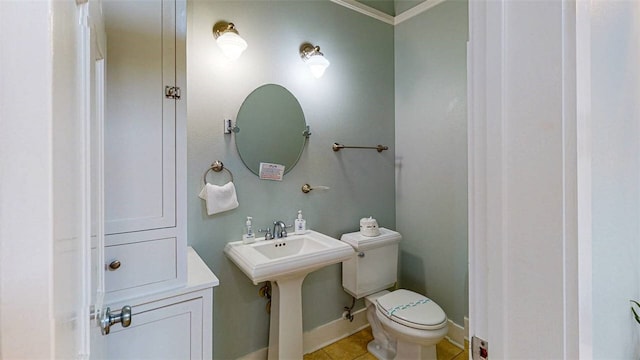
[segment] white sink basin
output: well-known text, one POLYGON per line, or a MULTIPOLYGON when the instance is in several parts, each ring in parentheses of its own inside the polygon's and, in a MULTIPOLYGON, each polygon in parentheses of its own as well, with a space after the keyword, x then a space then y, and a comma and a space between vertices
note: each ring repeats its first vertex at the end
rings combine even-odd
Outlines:
POLYGON ((224 252, 255 284, 265 281, 274 281, 287 277, 305 275, 326 266, 348 260, 354 253, 353 247, 339 240, 309 229, 305 235, 290 235, 286 238, 270 240, 258 239, 254 244, 243 244, 242 241, 228 243, 225 247, 224 252))
POLYGON ((271 312, 268 359, 303 359, 302 295, 301 290, 303 281, 307 274, 323 267, 350 259, 355 253, 352 247, 346 243, 315 231, 310 230, 304 235, 291 235, 285 238, 274 240, 257 239, 254 244, 243 244, 242 241, 228 243, 225 247, 224 252, 255 284, 265 281, 270 281, 272 285, 271 312))

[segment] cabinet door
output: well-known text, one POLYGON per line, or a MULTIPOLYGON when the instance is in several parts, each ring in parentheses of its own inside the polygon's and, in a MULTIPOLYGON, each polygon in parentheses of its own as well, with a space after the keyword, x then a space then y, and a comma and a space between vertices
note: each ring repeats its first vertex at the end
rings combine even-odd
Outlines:
POLYGON ((119 324, 114 326, 107 338, 107 359, 203 359, 203 298, 194 299, 138 313, 133 309, 132 321, 130 327, 122 328, 119 324))
POLYGON ((165 97, 165 86, 176 86, 176 0, 142 0, 126 1, 107 0, 103 3, 107 38, 107 82, 105 128, 105 198, 106 234, 112 234, 171 227, 176 226, 176 100, 165 97))

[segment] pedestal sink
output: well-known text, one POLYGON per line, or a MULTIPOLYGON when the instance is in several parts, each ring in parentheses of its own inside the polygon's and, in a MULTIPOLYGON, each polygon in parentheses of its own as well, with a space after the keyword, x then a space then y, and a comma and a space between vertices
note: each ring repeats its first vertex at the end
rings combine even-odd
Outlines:
POLYGON ((254 244, 244 244, 240 241, 228 243, 225 247, 225 253, 247 276, 255 284, 265 281, 270 281, 272 285, 272 297, 268 359, 302 359, 303 355, 302 299, 301 288, 303 281, 307 274, 326 266, 348 260, 354 253, 353 247, 339 240, 309 229, 305 235, 291 235, 285 238, 272 240, 257 239, 254 244))

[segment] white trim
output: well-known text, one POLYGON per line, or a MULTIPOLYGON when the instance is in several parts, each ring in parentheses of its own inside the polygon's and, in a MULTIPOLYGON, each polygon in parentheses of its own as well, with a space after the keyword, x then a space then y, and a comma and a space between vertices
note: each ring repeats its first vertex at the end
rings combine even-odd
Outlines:
POLYGON ((469 317, 465 316, 464 319, 464 324, 465 340, 468 341, 469 341, 469 317))
POLYGON ((437 5, 446 1, 447 0, 425 0, 425 1, 399 14, 394 17, 394 25, 397 25, 424 12, 431 9, 437 5))
MULTIPOLYGON (((349 336, 370 326, 366 317, 366 309, 364 308, 353 313, 355 319, 351 322, 347 321, 343 318, 337 319, 308 331, 303 334, 303 349, 305 354, 311 353, 349 336)), ((468 339, 468 318, 465 317, 465 328, 448 319, 448 332, 447 337, 450 342, 459 347, 464 348, 465 339, 468 339)), ((243 356, 236 360, 263 360, 267 359, 268 351, 268 347, 265 347, 243 356)))
MULTIPOLYGON (((303 352, 306 354, 313 352, 337 341, 347 337, 369 326, 366 316, 366 309, 364 308, 353 313, 354 319, 351 323, 342 318, 337 319, 308 331, 303 334, 303 352)), ((237 360, 262 360, 267 359, 268 347, 263 348, 238 358, 237 360)))
POLYGON ((82 268, 79 278, 82 287, 78 307, 76 311, 80 314, 78 322, 78 351, 75 355, 81 359, 89 359, 90 349, 90 333, 91 321, 85 314, 91 305, 91 281, 92 273, 91 251, 92 219, 91 215, 92 203, 92 171, 92 148, 92 139, 91 135, 92 129, 92 89, 91 64, 93 60, 91 56, 91 28, 88 2, 76 1, 79 22, 77 32, 80 40, 78 44, 78 66, 77 70, 79 94, 82 98, 78 100, 78 111, 83 129, 80 147, 82 151, 80 157, 80 174, 82 187, 80 191, 82 200, 80 205, 81 213, 80 225, 81 229, 81 238, 78 244, 81 255, 80 261, 82 268))
POLYGON ((330 0, 332 2, 375 19, 391 25, 397 25, 430 9, 441 3, 445 2, 447 0, 427 0, 395 16, 390 15, 381 11, 359 2, 355 0, 330 0))
POLYGON ((577 172, 577 192, 578 206, 577 213, 578 251, 578 321, 579 325, 578 336, 578 357, 582 359, 593 359, 592 300, 592 210, 591 167, 591 57, 591 3, 587 1, 577 1, 576 7, 576 98, 577 118, 576 122, 577 172))
POLYGON ((237 360, 263 360, 267 359, 268 355, 268 347, 265 347, 253 352, 236 359, 237 360))
POLYGON ((503 107, 501 102, 504 96, 503 71, 504 11, 502 2, 470 1, 469 6, 469 40, 467 54, 468 82, 468 173, 469 289, 469 334, 488 340, 490 333, 498 339, 503 338, 503 329, 501 321, 490 323, 488 319, 498 317, 503 303, 503 292, 499 282, 489 282, 487 270, 491 262, 497 278, 504 274, 502 255, 503 248, 501 235, 504 231, 502 204, 504 200, 504 189, 505 175, 501 166, 504 162, 503 136, 504 128, 503 107), (488 213, 493 214, 489 223, 488 213), (484 94, 496 94, 489 97, 484 94), (492 123, 487 119, 495 119, 492 123))
POLYGON ((379 10, 373 8, 354 0, 329 0, 337 4, 360 13, 366 15, 383 22, 394 26, 394 17, 379 10))
POLYGON ((342 318, 335 320, 304 333, 303 338, 303 344, 304 353, 309 353, 318 350, 343 338, 345 338, 369 326, 366 316, 366 307, 353 313, 354 319, 352 322, 346 320, 342 318))
MULTIPOLYGON (((578 30, 576 21, 578 2, 568 1, 562 1, 563 28, 562 33, 562 133, 563 201, 563 292, 563 350, 565 359, 582 358, 579 354, 579 278, 579 227, 578 217, 580 212, 585 211, 590 214, 590 190, 586 193, 579 194, 577 185, 589 179, 581 179, 578 170, 579 153, 578 144, 578 132, 577 101, 578 94, 577 81, 577 52, 578 30), (586 199, 589 204, 587 209, 582 201, 586 199)), ((583 219, 583 224, 587 223, 590 231, 591 223, 590 215, 588 219, 583 219)))
MULTIPOLYGON (((459 347, 464 349, 464 345, 465 339, 468 339, 468 327, 463 327, 457 324, 450 319, 448 321, 448 332, 446 338, 453 344, 459 347)), ((468 318, 465 316, 465 325, 468 321, 468 318)))

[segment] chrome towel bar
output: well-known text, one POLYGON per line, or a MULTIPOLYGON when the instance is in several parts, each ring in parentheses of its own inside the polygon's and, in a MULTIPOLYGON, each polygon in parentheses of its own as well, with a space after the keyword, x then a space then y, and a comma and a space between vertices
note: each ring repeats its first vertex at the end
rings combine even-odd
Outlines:
POLYGON ((356 146, 350 146, 342 145, 337 143, 333 143, 332 148, 334 152, 336 152, 342 149, 348 148, 367 149, 374 149, 380 152, 384 151, 389 149, 388 146, 378 145, 374 147, 356 146))

